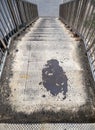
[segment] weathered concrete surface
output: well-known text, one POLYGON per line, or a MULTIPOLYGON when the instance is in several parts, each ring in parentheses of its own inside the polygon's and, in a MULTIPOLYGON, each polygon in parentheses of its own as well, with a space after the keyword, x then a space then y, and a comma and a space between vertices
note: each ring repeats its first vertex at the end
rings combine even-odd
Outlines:
MULTIPOLYGON (((31 27, 30 32, 29 32, 23 37, 19 41, 15 41, 15 44, 17 44, 17 48, 18 52, 14 52, 14 58, 12 66, 13 76, 10 80, 10 84, 9 85, 11 89, 10 102, 12 106, 12 108, 16 110, 18 112, 22 112, 30 114, 31 112, 45 110, 52 110, 56 112, 61 110, 62 109, 76 111, 78 111, 79 107, 85 104, 87 98, 85 90, 86 88, 84 81, 82 76, 84 72, 79 61, 77 53, 77 42, 73 37, 72 39, 68 33, 68 32, 59 20, 55 19, 44 19, 40 18, 36 23, 32 29, 31 27), (67 88, 66 95, 66 99, 64 99, 64 96, 62 92, 59 93, 55 96, 53 95, 44 87, 42 79, 42 71, 44 67, 45 69, 45 65, 48 62, 46 61, 54 59, 58 61, 59 62, 59 66, 62 67, 63 71, 66 72, 67 82, 67 88)), ((53 86, 51 82, 51 88, 55 89, 55 87, 57 86, 53 86)))
MULTIPOLYGON (((0 87, 4 89, 4 94, 6 98, 8 106, 5 110, 8 115, 8 119, 13 122, 86 122, 90 121, 94 122, 94 113, 95 115, 94 107, 92 108, 94 101, 93 95, 91 95, 93 85, 90 79, 91 75, 86 73, 89 69, 87 61, 83 52, 84 48, 81 47, 82 44, 77 41, 72 35, 58 19, 52 18, 41 18, 35 23, 34 27, 29 28, 25 33, 18 37, 14 42, 10 50, 9 57, 8 55, 7 61, 2 79, 2 87, 0 87)), ((4 105, 5 103, 5 97, 4 99, 4 105)), ((5 115, 5 120, 7 120, 6 117, 5 115)))

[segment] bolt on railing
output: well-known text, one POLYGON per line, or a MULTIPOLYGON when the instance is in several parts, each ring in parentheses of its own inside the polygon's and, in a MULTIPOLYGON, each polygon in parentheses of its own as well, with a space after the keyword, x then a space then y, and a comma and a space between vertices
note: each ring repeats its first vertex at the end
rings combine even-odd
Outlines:
POLYGON ((11 37, 12 37, 18 32, 22 29, 27 27, 27 26, 33 22, 37 19, 38 19, 38 14, 37 5, 33 4, 29 2, 27 2, 23 0, 0 0, 0 78, 1 76, 2 70, 4 66, 5 58, 9 45, 9 43, 8 43, 11 37))
POLYGON ((73 32, 74 32, 82 38, 85 44, 86 49, 88 56, 89 61, 91 68, 94 79, 95 81, 95 34, 94 36, 95 32, 95 0, 73 0, 71 1, 60 5, 59 16, 61 21, 68 25, 73 32))

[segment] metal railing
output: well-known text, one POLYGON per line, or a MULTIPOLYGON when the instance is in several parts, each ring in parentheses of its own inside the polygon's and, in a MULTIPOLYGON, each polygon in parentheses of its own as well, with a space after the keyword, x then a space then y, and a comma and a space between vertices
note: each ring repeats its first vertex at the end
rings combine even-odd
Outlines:
POLYGON ((4 66, 7 54, 10 43, 12 39, 13 38, 24 29, 33 22, 37 19, 38 19, 38 14, 37 5, 27 2, 23 0, 0 0, 0 78, 4 67, 4 66))
POLYGON ((62 21, 70 27, 70 29, 82 38, 85 44, 86 49, 88 57, 92 72, 94 80, 95 80, 95 0, 73 0, 71 1, 60 5, 60 7, 59 16, 61 21, 62 21))

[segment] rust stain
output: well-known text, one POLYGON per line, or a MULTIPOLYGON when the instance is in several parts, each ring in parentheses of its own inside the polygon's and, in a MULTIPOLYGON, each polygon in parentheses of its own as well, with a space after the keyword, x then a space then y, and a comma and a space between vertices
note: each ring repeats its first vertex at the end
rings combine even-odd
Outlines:
POLYGON ((20 78, 25 79, 29 79, 30 76, 26 74, 22 75, 20 75, 20 78))

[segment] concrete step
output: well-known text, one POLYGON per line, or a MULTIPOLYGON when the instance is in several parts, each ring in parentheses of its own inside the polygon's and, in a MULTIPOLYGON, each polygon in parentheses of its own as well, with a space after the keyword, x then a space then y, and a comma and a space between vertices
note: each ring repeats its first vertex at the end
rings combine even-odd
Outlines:
MULTIPOLYGON (((85 111, 83 110, 83 106, 88 109, 87 104, 88 98, 87 87, 85 79, 84 79, 86 71, 83 65, 82 61, 80 62, 81 55, 79 46, 80 42, 75 40, 64 26, 59 20, 55 18, 49 19, 43 18, 39 18, 39 20, 35 23, 34 28, 32 27, 28 30, 26 34, 24 34, 14 41, 14 47, 10 50, 10 54, 6 67, 7 69, 7 65, 11 66, 11 70, 7 72, 9 75, 10 71, 13 75, 9 77, 9 81, 7 84, 11 91, 11 93, 8 99, 9 104, 11 104, 11 107, 14 112, 19 115, 19 120, 17 117, 18 122, 22 120, 20 117, 25 117, 21 115, 27 115, 27 119, 22 121, 29 122, 42 122, 46 121, 47 122, 51 121, 55 122, 66 121, 82 122, 86 120, 86 122, 88 121, 86 118, 85 111), (85 117, 82 116, 81 111, 83 111, 85 117), (43 116, 43 110, 46 113, 43 116), (62 114, 64 116, 58 116, 62 114), (10 63, 10 58, 12 60, 10 63), (50 113, 53 112, 53 114, 50 113)), ((90 116, 89 114, 86 116, 90 116)), ((90 100, 89 103, 90 105, 90 100)))

